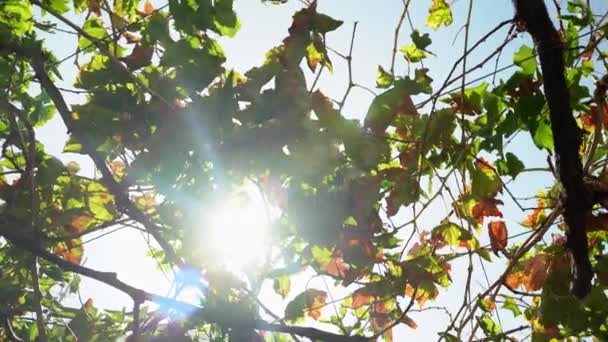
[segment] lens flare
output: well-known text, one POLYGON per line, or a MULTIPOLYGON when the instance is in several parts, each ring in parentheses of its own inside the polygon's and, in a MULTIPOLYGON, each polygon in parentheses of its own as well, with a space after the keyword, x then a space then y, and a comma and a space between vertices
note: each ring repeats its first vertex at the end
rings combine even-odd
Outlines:
POLYGON ((261 195, 256 191, 243 191, 219 201, 213 205, 211 210, 207 210, 200 229, 200 248, 204 249, 203 253, 207 258, 206 262, 212 261, 215 265, 226 267, 228 270, 237 272, 245 271, 248 266, 261 264, 268 254, 269 245, 268 241, 270 214, 261 195))

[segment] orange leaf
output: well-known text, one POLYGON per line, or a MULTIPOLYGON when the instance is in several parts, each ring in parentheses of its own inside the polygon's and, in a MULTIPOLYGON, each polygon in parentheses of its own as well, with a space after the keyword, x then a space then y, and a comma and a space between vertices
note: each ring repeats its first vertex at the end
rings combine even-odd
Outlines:
POLYGON ((487 309, 487 310, 492 311, 496 309, 496 303, 494 298, 492 297, 489 297, 482 299, 483 303, 487 309))
POLYGON ((496 221, 488 224, 489 233, 492 251, 498 256, 498 252, 503 250, 507 247, 508 235, 507 228, 504 222, 500 221, 496 221))
POLYGON ((83 247, 79 239, 72 239, 74 240, 69 240, 65 242, 61 242, 56 245, 53 250, 56 255, 60 257, 69 262, 76 264, 80 264, 82 260, 83 251, 83 247))
POLYGON ((384 341, 388 342, 392 342, 393 340, 393 328, 389 329, 383 334, 384 341))
POLYGON ((537 201, 537 205, 533 212, 530 214, 528 216, 525 220, 521 222, 522 225, 526 227, 533 228, 537 227, 541 222, 541 218, 543 217, 545 210, 546 204, 544 199, 540 198, 537 201))
POLYGON ((414 296, 414 292, 416 292, 415 299, 419 306, 421 307, 429 300, 434 300, 439 294, 438 289, 431 283, 432 287, 428 289, 424 289, 420 286, 417 291, 409 284, 407 284, 405 290, 405 294, 410 297, 414 296))
POLYGON ((508 287, 512 289, 516 289, 522 284, 523 280, 524 277, 522 272, 514 272, 506 275, 505 282, 508 287))
POLYGON ((121 178, 124 176, 125 166, 126 168, 125 163, 119 160, 116 160, 111 163, 111 168, 112 174, 119 178, 121 178))
POLYGON ((373 308, 373 312, 378 313, 386 313, 390 312, 390 310, 384 302, 375 302, 373 308))
POLYGON ((319 319, 321 315, 321 309, 325 306, 327 298, 327 293, 324 291, 312 289, 307 290, 306 305, 306 314, 315 320, 319 319))
POLYGON ((546 260, 545 255, 541 254, 535 256, 528 261, 524 274, 523 284, 527 291, 537 291, 541 289, 547 277, 547 264, 546 260))
POLYGON ((366 294, 360 289, 356 291, 355 291, 352 296, 352 307, 355 309, 359 308, 365 305, 369 305, 371 302, 373 298, 371 295, 366 294))
POLYGON ((341 256, 333 256, 327 265, 321 267, 321 269, 330 275, 334 276, 339 278, 344 277, 349 268, 350 267, 346 264, 341 256))
POLYGON ((144 8, 143 13, 146 15, 150 15, 155 9, 151 2, 148 0, 146 0, 144 4, 144 8))
POLYGON ((581 120, 583 128, 587 131, 590 132, 595 128, 595 124, 591 116, 585 113, 580 113, 580 116, 579 116, 581 120))
POLYGON ((88 312, 89 311, 92 309, 93 305, 93 300, 92 298, 88 298, 83 305, 83 309, 88 312))
POLYGON ((498 209, 497 205, 503 204, 503 202, 494 198, 482 198, 471 210, 472 217, 477 220, 480 224, 483 223, 484 217, 488 217, 493 216, 502 218, 503 216, 502 212, 498 209))
POLYGON ((94 219, 89 216, 84 215, 81 215, 74 217, 71 221, 68 227, 69 231, 72 233, 79 233, 87 229, 93 220, 94 219))
POLYGON ((408 326, 413 329, 416 329, 418 326, 416 322, 408 316, 406 315, 402 320, 402 322, 408 326))

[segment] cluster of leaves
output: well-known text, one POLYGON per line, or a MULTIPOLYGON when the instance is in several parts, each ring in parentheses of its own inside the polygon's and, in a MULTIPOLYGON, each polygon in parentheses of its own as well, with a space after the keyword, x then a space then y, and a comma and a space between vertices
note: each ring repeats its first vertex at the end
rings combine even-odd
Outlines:
MULTIPOLYGON (((246 72, 224 69, 225 55, 217 39, 236 35, 241 26, 230 0, 169 0, 168 10, 134 0, 74 0, 0 1, 0 139, 2 146, 0 185, 0 234, 6 238, 0 242, 0 316, 5 324, 1 331, 8 338, 89 341, 108 341, 127 336, 130 341, 252 340, 290 340, 294 335, 323 339, 324 331, 289 329, 308 318, 333 325, 342 335, 392 339, 392 328, 399 324, 418 327, 409 311, 414 303, 424 306, 452 284, 452 262, 459 257, 477 255, 486 263, 503 257, 509 263, 504 273, 486 292, 468 301, 440 337, 457 341, 470 320, 490 338, 499 340, 508 333, 494 320, 499 302, 516 317, 524 316, 537 340, 573 336, 606 337, 608 262, 604 251, 608 228, 606 210, 598 207, 589 215, 588 232, 596 277, 590 297, 580 302, 570 294, 571 269, 563 238, 537 243, 558 216, 559 184, 537 195, 537 208, 516 228, 535 238, 512 244, 502 210, 510 181, 516 181, 526 166, 506 144, 522 132, 537 148, 552 153, 555 143, 534 48, 524 45, 513 56, 517 71, 494 86, 485 82, 450 93, 435 87, 423 62, 433 56, 431 35, 415 29, 400 51, 413 72, 401 76, 378 66, 377 88, 382 92, 373 99, 363 122, 346 118, 330 98, 307 83, 307 74, 333 70, 325 37, 342 26, 342 22, 317 11, 316 1, 296 12, 286 38, 266 55, 265 63, 246 72), (197 222, 213 210, 213 200, 247 181, 254 180, 280 214, 272 226, 270 254, 280 256, 264 268, 241 277, 219 268, 214 259, 202 257, 193 237, 210 233, 197 222), (112 275, 81 267, 85 235, 124 223, 146 230, 161 247, 152 253, 163 268, 192 272, 206 295, 198 307, 128 289, 112 275), (74 86, 86 94, 82 103, 67 108, 61 92, 45 79, 60 79, 58 63, 39 33, 54 34, 58 21, 74 29, 79 36, 77 53, 82 60, 74 86), (135 303, 133 313, 97 310, 90 299, 77 309, 64 307, 64 297, 79 290, 78 272, 127 291, 135 303), (35 131, 59 113, 70 132, 63 152, 88 155, 102 176, 83 177, 76 162, 66 163, 47 153, 35 131), (324 310, 331 298, 325 290, 309 288, 298 294, 291 293, 291 276, 305 269, 333 279, 335 285, 351 289, 348 296, 332 303, 337 309, 331 314, 324 310), (277 294, 289 299, 280 325, 258 324, 268 314, 255 295, 264 281, 272 281, 277 294), (437 197, 449 198, 452 210, 435 222, 418 218, 437 197), (404 215, 406 208, 414 208, 412 220, 398 227, 390 222, 404 215), (415 106, 413 98, 431 97, 432 106, 415 106), (156 300, 161 308, 155 311, 139 304, 148 299, 156 300), (81 27, 66 18, 87 14, 81 27), (450 191, 452 177, 457 178, 458 195, 450 191)), ((608 26, 598 26, 590 9, 582 1, 572 0, 560 18, 567 49, 564 57, 572 105, 583 129, 598 135, 597 116, 607 117, 608 110, 592 103, 591 79, 606 68, 606 54, 600 51, 608 26), (582 39, 584 29, 595 30, 588 40, 582 39)), ((452 7, 446 0, 431 0, 426 25, 435 30, 452 24, 452 7)), ((607 148, 599 144, 590 173, 604 186, 607 148)))

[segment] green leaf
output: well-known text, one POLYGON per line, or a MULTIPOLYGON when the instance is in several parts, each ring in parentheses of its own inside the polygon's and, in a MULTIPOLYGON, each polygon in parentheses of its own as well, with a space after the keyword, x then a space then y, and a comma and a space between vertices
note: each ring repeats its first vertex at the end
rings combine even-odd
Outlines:
POLYGON ((507 159, 501 159, 497 161, 497 171, 502 175, 508 175, 514 178, 525 169, 525 166, 517 156, 510 152, 507 152, 505 156, 507 159))
POLYGON ((324 14, 316 14, 313 19, 312 25, 319 33, 323 34, 328 32, 333 31, 340 27, 343 23, 343 21, 337 20, 330 17, 324 14))
POLYGON ((448 143, 456 127, 454 112, 450 108, 445 108, 435 112, 434 116, 430 117, 427 117, 430 122, 428 125, 428 129, 426 137, 429 145, 441 147, 443 145, 448 143))
POLYGON ((321 309, 319 304, 324 304, 326 292, 314 289, 308 289, 299 294, 291 301, 287 305, 285 309, 285 319, 294 322, 301 322, 307 313, 312 316, 321 309))
POLYGON ((379 65, 378 67, 376 81, 376 86, 379 88, 388 88, 393 84, 394 80, 394 76, 388 72, 381 66, 379 65))
POLYGON ((64 152, 80 153, 84 151, 82 151, 82 146, 71 134, 68 140, 64 146, 63 151, 64 152))
POLYGON ((92 182, 88 184, 87 190, 89 195, 88 200, 88 208, 94 216, 97 219, 101 221, 109 221, 114 218, 116 213, 116 209, 114 204, 113 195, 110 194, 104 186, 96 182, 92 182))
POLYGON ((79 341, 88 341, 92 338, 94 331, 94 323, 92 320, 97 310, 93 307, 92 299, 88 299, 77 313, 76 315, 68 324, 71 333, 73 333, 79 341))
POLYGON ((527 75, 533 75, 537 69, 536 55, 533 49, 523 44, 520 49, 515 53, 514 58, 514 63, 521 68, 522 72, 527 75))
MULTIPOLYGON (((32 7, 29 1, 17 0, 6 0, 0 2, 0 23, 7 26, 10 32, 18 36, 21 36, 31 31, 33 27, 33 17, 32 7)), ((0 29, 3 28, 1 24, 0 29)))
POLYGON ((274 291, 278 294, 284 299, 288 296, 289 293, 291 288, 291 284, 290 277, 286 275, 283 275, 278 278, 274 279, 273 287, 274 291))
POLYGON ((552 131, 549 123, 542 121, 538 126, 533 136, 533 140, 537 147, 548 150, 549 151, 553 151, 554 148, 552 131))
POLYGON ((414 88, 416 85, 411 82, 400 81, 396 83, 394 87, 375 97, 371 104, 365 119, 365 124, 366 128, 370 128, 374 133, 383 133, 398 115, 417 115, 417 110, 410 96, 416 94, 420 91, 414 88))
POLYGON ((214 10, 215 12, 213 24, 214 24, 214 30, 221 35, 230 37, 234 37, 239 30, 241 25, 233 9, 233 0, 216 0, 214 4, 214 10))
MULTIPOLYGON (((102 40, 108 35, 104 27, 103 21, 98 17, 94 16, 90 16, 84 24, 83 31, 85 32, 93 38, 97 40, 102 40)), ((79 36, 78 46, 80 49, 84 49, 84 51, 91 52, 94 50, 94 44, 87 38, 83 36, 79 36)))
POLYGON ((315 245, 311 247, 311 252, 313 259, 317 264, 322 266, 326 265, 331 261, 332 255, 333 254, 331 250, 327 248, 315 245))
POLYGON ((136 11, 139 0, 114 0, 114 10, 118 16, 123 17, 128 17, 126 18, 132 19, 136 11))
POLYGON ((479 248, 481 249, 477 249, 476 252, 480 257, 489 262, 492 262, 492 257, 490 253, 487 249, 483 248, 479 248))
POLYGON ((475 167, 471 171, 471 175, 472 181, 471 190, 473 194, 482 198, 494 198, 498 193, 502 191, 503 184, 500 178, 489 165, 486 165, 480 161, 475 163, 475 167))
POLYGON ((69 5, 68 7, 69 0, 43 0, 43 4, 45 5, 56 12, 60 13, 58 14, 63 14, 69 11, 69 5))
POLYGON ((508 296, 504 296, 504 303, 502 307, 504 309, 508 310, 512 312, 514 317, 518 317, 522 314, 520 309, 519 308, 519 307, 513 298, 508 296))
POLYGON ((421 35, 419 31, 418 30, 414 30, 411 35, 412 40, 414 44, 417 48, 421 50, 426 51, 427 47, 431 45, 432 41, 429 34, 427 33, 421 35))
POLYGON ((448 333, 442 332, 438 333, 438 335, 446 340, 446 342, 458 342, 461 340, 456 336, 448 333))
POLYGON ((443 241, 449 245, 453 247, 457 247, 464 243, 473 239, 473 237, 470 232, 459 226, 453 223, 445 223, 436 227, 432 230, 431 235, 434 239, 439 239, 443 241))
POLYGON ((408 44, 404 46, 399 50, 404 54, 405 59, 409 62, 414 63, 419 62, 427 57, 427 55, 425 51, 419 49, 413 44, 408 44))
POLYGON ((42 127, 46 123, 53 118, 56 112, 56 108, 52 103, 47 93, 44 91, 34 98, 34 104, 33 109, 28 115, 28 117, 33 124, 34 127, 37 128, 42 127))
POLYGON ((485 313, 480 317, 478 318, 480 325, 480 326, 486 335, 490 337, 500 333, 502 330, 501 326, 494 322, 490 316, 486 313, 485 313))
POLYGON ((430 27, 436 30, 442 25, 447 26, 451 25, 452 21, 453 21, 452 12, 449 5, 446 0, 432 0, 431 6, 429 10, 429 14, 426 19, 426 24, 430 27))

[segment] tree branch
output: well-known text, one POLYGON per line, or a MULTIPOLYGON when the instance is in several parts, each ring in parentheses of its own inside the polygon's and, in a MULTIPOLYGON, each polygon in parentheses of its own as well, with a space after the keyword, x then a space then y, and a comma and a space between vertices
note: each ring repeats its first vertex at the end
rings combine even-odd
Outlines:
POLYGON ((210 323, 216 323, 228 328, 244 329, 245 328, 299 335, 313 340, 317 339, 328 342, 364 342, 371 341, 369 337, 339 335, 314 328, 274 324, 258 319, 245 320, 225 319, 222 314, 203 309, 197 306, 171 298, 154 294, 127 284, 118 279, 116 273, 100 271, 69 262, 47 251, 30 238, 22 236, 16 232, 12 225, 5 223, 0 225, 0 235, 15 246, 56 265, 67 271, 75 273, 94 279, 123 292, 131 297, 135 303, 149 301, 168 307, 174 310, 190 314, 210 323))
POLYGON ((34 48, 28 48, 12 43, 0 44, 0 50, 7 50, 30 60, 31 65, 34 70, 42 88, 46 91, 54 103, 67 128, 74 134, 77 140, 81 142, 83 149, 93 161, 97 169, 101 172, 104 183, 113 194, 118 208, 127 215, 142 224, 146 230, 156 241, 164 251, 168 259, 178 265, 184 264, 173 249, 169 242, 165 240, 161 233, 161 228, 157 225, 147 216, 138 209, 130 200, 123 186, 116 181, 107 166, 103 157, 99 155, 96 150, 96 146, 91 142, 86 133, 79 130, 69 108, 62 95, 48 75, 44 67, 47 59, 41 50, 34 48))
POLYGON ((575 269, 574 284, 571 292, 579 298, 583 298, 590 292, 593 273, 588 254, 588 244, 586 232, 586 215, 593 205, 591 194, 587 190, 583 181, 583 170, 579 150, 582 140, 582 133, 572 114, 569 93, 564 74, 565 70, 563 55, 563 48, 559 34, 553 25, 543 0, 515 0, 516 18, 522 22, 533 39, 537 48, 542 71, 545 94, 550 112, 551 127, 554 141, 556 160, 559 176, 563 189, 562 193, 564 210, 564 217, 568 227, 566 234, 567 238, 567 248, 574 258, 575 269))

